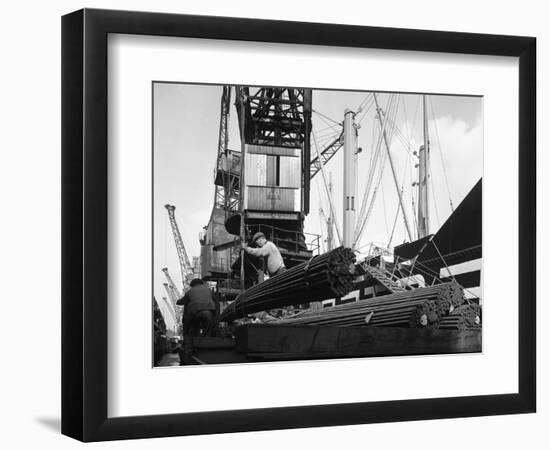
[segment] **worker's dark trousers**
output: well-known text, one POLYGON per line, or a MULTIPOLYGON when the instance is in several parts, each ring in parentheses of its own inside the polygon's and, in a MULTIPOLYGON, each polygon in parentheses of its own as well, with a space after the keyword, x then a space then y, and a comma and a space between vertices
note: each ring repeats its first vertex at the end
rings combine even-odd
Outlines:
POLYGON ((184 358, 190 358, 193 352, 193 338, 197 336, 210 336, 213 330, 215 323, 215 316, 214 311, 208 310, 202 310, 190 315, 184 315, 183 325, 184 337, 184 358))

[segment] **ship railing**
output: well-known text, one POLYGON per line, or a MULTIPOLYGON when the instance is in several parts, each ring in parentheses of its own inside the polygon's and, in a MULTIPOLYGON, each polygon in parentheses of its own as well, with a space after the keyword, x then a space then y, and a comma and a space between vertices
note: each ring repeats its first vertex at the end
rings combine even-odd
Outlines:
POLYGON ((394 254, 393 250, 376 243, 371 243, 368 248, 366 258, 360 263, 362 264, 373 265, 392 281, 410 289, 412 289, 414 284, 418 284, 411 271, 402 271, 402 264, 405 260, 400 261, 400 257, 394 254), (383 257, 390 258, 388 263, 383 257))
POLYGON ((314 255, 319 255, 321 248, 321 236, 317 234, 285 229, 269 225, 260 224, 256 225, 251 225, 247 227, 247 231, 250 236, 257 232, 262 232, 268 240, 272 241, 276 246, 298 254, 302 252, 310 252, 314 255))

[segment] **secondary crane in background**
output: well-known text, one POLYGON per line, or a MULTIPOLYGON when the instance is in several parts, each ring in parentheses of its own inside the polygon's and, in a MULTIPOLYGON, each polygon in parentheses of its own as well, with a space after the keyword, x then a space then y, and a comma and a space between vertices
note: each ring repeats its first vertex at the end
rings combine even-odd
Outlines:
POLYGON ((183 241, 175 216, 175 211, 176 207, 174 205, 166 204, 165 207, 167 209, 171 226, 178 255, 180 265, 182 285, 184 291, 189 284, 193 275, 193 271, 183 241))
POLYGON ((167 307, 167 309, 169 312, 170 316, 174 322, 175 325, 177 326, 178 323, 177 314, 172 305, 170 301, 170 300, 167 299, 167 297, 162 297, 162 299, 167 307))
POLYGON ((320 149, 319 156, 315 156, 311 161, 310 166, 310 180, 320 171, 322 166, 325 166, 336 153, 343 147, 344 143, 344 133, 343 128, 339 135, 333 139, 329 144, 320 149))
POLYGON ((177 287, 175 283, 170 275, 168 271, 168 268, 164 267, 166 268, 162 268, 162 272, 163 272, 166 278, 169 285, 170 286, 173 288, 176 295, 178 299, 181 298, 182 294, 177 287))
POLYGON ((175 310, 175 306, 178 299, 174 290, 173 286, 172 286, 167 283, 163 283, 165 289, 167 293, 173 307, 175 310))
POLYGON ((177 302, 183 295, 176 286, 173 280, 168 271, 168 268, 163 268, 162 270, 168 282, 164 284, 167 291, 169 295, 171 302, 171 308, 173 311, 175 320, 178 325, 181 321, 183 312, 181 307, 178 307, 177 302))

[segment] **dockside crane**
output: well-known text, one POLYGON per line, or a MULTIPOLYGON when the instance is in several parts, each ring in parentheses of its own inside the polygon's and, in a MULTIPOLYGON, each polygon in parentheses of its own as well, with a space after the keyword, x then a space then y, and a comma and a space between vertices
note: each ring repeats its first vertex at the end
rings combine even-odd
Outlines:
POLYGON ((168 295, 170 301, 166 300, 166 302, 169 306, 169 308, 174 317, 176 324, 180 324, 183 313, 182 308, 177 306, 177 301, 179 298, 176 292, 176 288, 168 283, 163 283, 165 289, 168 295))
MULTIPOLYGON (((177 314, 169 300, 165 297, 162 297, 162 299, 167 307, 171 318, 177 326, 177 325, 179 322, 177 316, 177 314)), ((161 310, 162 312, 162 307, 161 310)))
POLYGON ((166 204, 165 207, 167 209, 171 226, 178 255, 180 266, 183 290, 188 286, 193 275, 193 271, 183 241, 175 216, 175 211, 176 207, 174 205, 166 204))
POLYGON ((341 132, 327 145, 322 148, 319 153, 319 156, 315 156, 311 161, 310 166, 310 178, 312 179, 321 169, 321 167, 326 165, 339 150, 343 147, 344 143, 344 132, 342 127, 341 132))
POLYGON ((167 291, 169 295, 171 302, 171 307, 173 311, 176 323, 180 323, 183 312, 181 307, 178 307, 177 302, 182 296, 182 294, 176 286, 173 280, 168 271, 168 268, 161 268, 168 282, 164 284, 167 291))
POLYGON ((168 268, 164 267, 166 268, 162 268, 162 272, 163 272, 166 278, 169 285, 173 287, 175 293, 178 299, 181 298, 182 294, 181 293, 177 287, 171 276, 168 271, 168 268))
POLYGON ((165 289, 167 293, 173 307, 175 310, 175 306, 178 299, 177 300, 176 295, 172 286, 167 283, 163 283, 165 289))
POLYGON ((228 85, 224 85, 222 89, 218 143, 218 152, 215 175, 215 206, 223 210, 225 219, 231 213, 239 210, 240 190, 240 175, 239 170, 241 153, 229 149, 229 133, 228 129, 229 125, 232 87, 228 85))

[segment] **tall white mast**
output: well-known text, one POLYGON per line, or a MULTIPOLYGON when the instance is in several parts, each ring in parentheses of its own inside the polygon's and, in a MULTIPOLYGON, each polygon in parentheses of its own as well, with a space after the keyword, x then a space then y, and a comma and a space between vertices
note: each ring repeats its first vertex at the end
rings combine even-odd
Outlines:
POLYGON ((429 144, 429 135, 426 104, 426 95, 423 95, 423 138, 424 142, 419 151, 419 165, 418 188, 418 237, 419 239, 428 235, 429 233, 429 213, 428 194, 430 149, 429 144))
POLYGON ((355 115, 352 110, 346 109, 344 120, 344 171, 343 208, 343 245, 347 247, 353 247, 354 235, 356 222, 357 190, 357 130, 355 124, 355 115))

